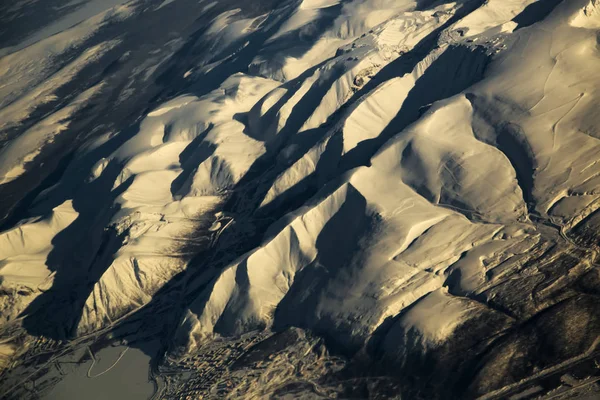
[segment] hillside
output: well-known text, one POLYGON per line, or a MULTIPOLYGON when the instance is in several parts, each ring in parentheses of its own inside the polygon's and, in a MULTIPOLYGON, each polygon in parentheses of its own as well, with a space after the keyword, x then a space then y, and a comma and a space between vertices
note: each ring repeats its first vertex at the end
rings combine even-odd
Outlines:
POLYGON ((12 399, 107 398, 123 399, 168 398, 395 398, 411 399, 592 398, 600 394, 597 346, 600 333, 600 267, 597 263, 600 210, 600 3, 596 0, 263 0, 257 1, 151 0, 42 4, 37 0, 0 6, 0 77, 0 392, 12 399))

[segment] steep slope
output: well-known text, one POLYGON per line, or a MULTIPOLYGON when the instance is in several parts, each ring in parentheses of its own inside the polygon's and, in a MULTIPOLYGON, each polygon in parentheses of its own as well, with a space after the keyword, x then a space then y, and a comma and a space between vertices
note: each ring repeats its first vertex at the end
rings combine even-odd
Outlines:
POLYGON ((142 0, 118 4, 51 37, 39 31, 40 42, 9 43, 0 61, 0 209, 0 365, 6 398, 50 397, 66 363, 96 364, 94 353, 111 343, 136 349, 150 357, 150 374, 157 383, 155 397, 204 396, 208 398, 357 396, 367 398, 496 398, 578 394, 580 390, 594 390, 598 319, 599 164, 600 6, 596 0, 391 1, 387 0, 216 2, 142 0))

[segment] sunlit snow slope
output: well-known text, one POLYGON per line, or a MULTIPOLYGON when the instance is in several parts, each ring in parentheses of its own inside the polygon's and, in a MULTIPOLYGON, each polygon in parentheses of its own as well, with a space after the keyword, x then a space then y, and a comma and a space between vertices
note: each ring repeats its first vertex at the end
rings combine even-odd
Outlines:
POLYGON ((592 371, 600 332, 600 267, 597 263, 600 208, 600 2, 596 0, 259 0, 144 0, 111 2, 56 2, 44 12, 40 1, 16 1, 0 9, 0 80, 0 368, 0 390, 9 398, 45 398, 64 373, 48 370, 65 354, 119 340, 148 354, 157 397, 274 398, 288 394, 302 398, 478 398, 531 398, 548 395, 575 396, 595 388, 600 375, 592 371), (562 382, 570 367, 585 371, 580 382, 562 382), (240 350, 229 358, 216 350, 223 342, 240 350), (38 21, 38 29, 16 31, 21 21, 38 21), (215 352, 219 361, 207 367, 200 360, 215 352))

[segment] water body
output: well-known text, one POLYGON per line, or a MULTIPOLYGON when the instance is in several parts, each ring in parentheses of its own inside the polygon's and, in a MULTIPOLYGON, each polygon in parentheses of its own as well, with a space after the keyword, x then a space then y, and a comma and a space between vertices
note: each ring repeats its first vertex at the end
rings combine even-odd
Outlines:
POLYGON ((154 394, 155 388, 154 383, 149 380, 150 357, 138 349, 125 346, 110 346, 94 354, 95 362, 91 359, 73 368, 70 362, 61 363, 60 368, 67 375, 43 398, 47 400, 78 400, 82 399, 93 400, 147 400, 154 394))

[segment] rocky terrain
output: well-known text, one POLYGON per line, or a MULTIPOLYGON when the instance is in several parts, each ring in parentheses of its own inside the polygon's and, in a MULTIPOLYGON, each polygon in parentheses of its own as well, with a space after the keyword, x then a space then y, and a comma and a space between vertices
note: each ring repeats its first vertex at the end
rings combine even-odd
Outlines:
POLYGON ((600 1, 594 0, 267 0, 253 1, 165 0, 104 1, 22 0, 0 6, 0 388, 5 399, 386 398, 419 399, 592 399, 600 396, 600 246, 600 1))

